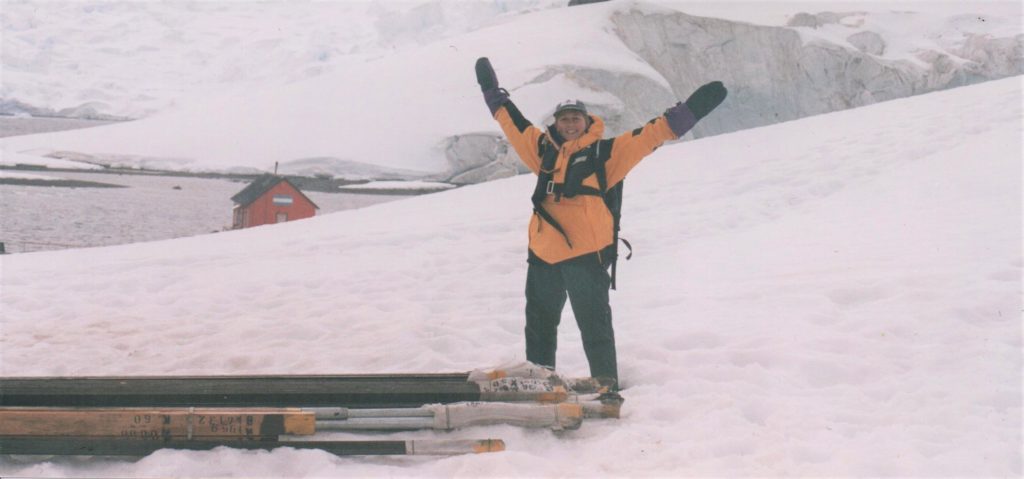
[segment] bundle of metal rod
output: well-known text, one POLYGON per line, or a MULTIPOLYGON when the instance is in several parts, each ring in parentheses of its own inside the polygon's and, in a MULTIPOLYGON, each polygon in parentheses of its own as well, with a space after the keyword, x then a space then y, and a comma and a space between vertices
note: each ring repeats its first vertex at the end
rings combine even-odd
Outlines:
POLYGON ((450 430, 472 426, 503 424, 561 430, 578 428, 585 418, 618 418, 623 399, 608 388, 615 383, 590 378, 564 379, 545 368, 528 363, 502 368, 450 374, 404 374, 285 376, 123 377, 56 377, 0 378, 0 454, 145 455, 162 448, 209 449, 220 446, 248 449, 315 448, 341 455, 370 454, 462 454, 505 450, 502 440, 333 441, 323 435, 330 431, 403 430, 421 429, 450 430))
POLYGON ((561 402, 577 394, 600 392, 607 385, 592 379, 564 381, 556 377, 548 378, 503 377, 479 382, 468 381, 468 373, 452 374, 336 375, 304 376, 217 376, 195 377, 48 377, 0 378, 0 406, 103 407, 315 407, 383 408, 416 407, 426 404, 485 401, 516 401, 561 402))
POLYGON ((89 436, 85 437, 1 436, 0 441, 0 454, 36 455, 144 456, 161 449, 207 450, 223 446, 241 449, 257 449, 270 450, 282 447, 301 449, 320 449, 339 456, 358 455, 449 455, 497 452, 505 450, 505 443, 500 439, 466 440, 342 441, 281 437, 276 439, 252 440, 226 438, 137 440, 133 439, 89 436))

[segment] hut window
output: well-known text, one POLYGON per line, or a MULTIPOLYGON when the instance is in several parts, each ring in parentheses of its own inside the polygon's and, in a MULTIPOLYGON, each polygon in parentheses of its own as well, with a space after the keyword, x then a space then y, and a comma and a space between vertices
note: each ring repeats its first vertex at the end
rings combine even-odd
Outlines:
POLYGON ((272 203, 275 205, 289 205, 293 204, 293 199, 291 195, 279 194, 273 195, 272 203))

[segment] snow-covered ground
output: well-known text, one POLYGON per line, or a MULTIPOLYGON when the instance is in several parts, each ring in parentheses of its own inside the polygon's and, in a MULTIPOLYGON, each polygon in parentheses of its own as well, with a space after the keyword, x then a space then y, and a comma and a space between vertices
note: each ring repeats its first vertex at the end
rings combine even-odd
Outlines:
POLYGON ((98 170, 104 169, 101 165, 87 163, 80 161, 52 158, 41 155, 26 153, 21 153, 10 151, 2 151, 2 164, 13 166, 21 164, 26 165, 40 166, 48 168, 65 169, 98 170))
MULTIPOLYGON (((580 430, 564 433, 499 426, 456 431, 385 434, 380 437, 501 437, 508 443, 504 453, 454 457, 340 458, 316 451, 249 452, 223 448, 207 452, 162 451, 137 461, 58 458, 40 461, 0 459, 3 476, 569 477, 796 476, 1021 476, 1021 273, 1022 84, 1019 77, 663 147, 627 178, 623 236, 633 241, 635 257, 619 265, 619 290, 612 294, 626 404, 622 420, 588 421, 580 430)), ((202 237, 93 249, 13 255, 0 258, 0 375, 331 373, 462 371, 522 359, 526 232, 533 178, 523 176, 301 221, 202 237)), ((587 374, 578 332, 567 308, 561 329, 558 369, 570 377, 587 374)))
POLYGON ((61 178, 57 176, 41 174, 22 172, 24 171, 6 170, 0 170, 0 180, 5 179, 34 180, 56 180, 61 178))
MULTIPOLYGON (((110 124, 112 121, 69 118, 39 117, 16 116, 0 115, 0 137, 16 136, 56 131, 85 128, 110 124)), ((8 160, 2 163, 10 163, 8 160)))
POLYGON ((456 186, 446 183, 442 183, 419 181, 371 181, 371 182, 360 184, 347 185, 343 189, 352 191, 365 190, 377 191, 384 190, 393 190, 400 191, 404 190, 411 191, 425 191, 444 190, 453 188, 456 186))

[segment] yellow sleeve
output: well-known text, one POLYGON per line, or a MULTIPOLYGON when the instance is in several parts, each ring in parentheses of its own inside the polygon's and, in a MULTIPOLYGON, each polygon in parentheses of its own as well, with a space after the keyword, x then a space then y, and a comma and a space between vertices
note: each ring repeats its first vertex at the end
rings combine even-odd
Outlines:
POLYGON ((525 165, 535 174, 539 174, 541 162, 538 151, 538 143, 544 132, 526 120, 511 102, 507 102, 496 112, 495 117, 509 142, 525 165))
POLYGON ((665 142, 677 138, 663 115, 649 122, 642 127, 620 135, 614 139, 611 154, 606 165, 607 183, 609 189, 625 178, 626 174, 644 158, 665 142))

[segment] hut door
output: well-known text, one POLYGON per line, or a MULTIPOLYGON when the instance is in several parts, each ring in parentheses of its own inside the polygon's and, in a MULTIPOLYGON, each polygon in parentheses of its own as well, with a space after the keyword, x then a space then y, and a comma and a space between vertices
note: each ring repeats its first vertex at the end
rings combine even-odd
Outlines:
POLYGON ((276 223, 281 223, 286 222, 288 221, 288 217, 287 213, 283 212, 278 212, 276 215, 276 223))
POLYGON ((232 228, 234 229, 245 228, 244 219, 246 214, 246 210, 237 205, 233 209, 233 215, 232 228))

